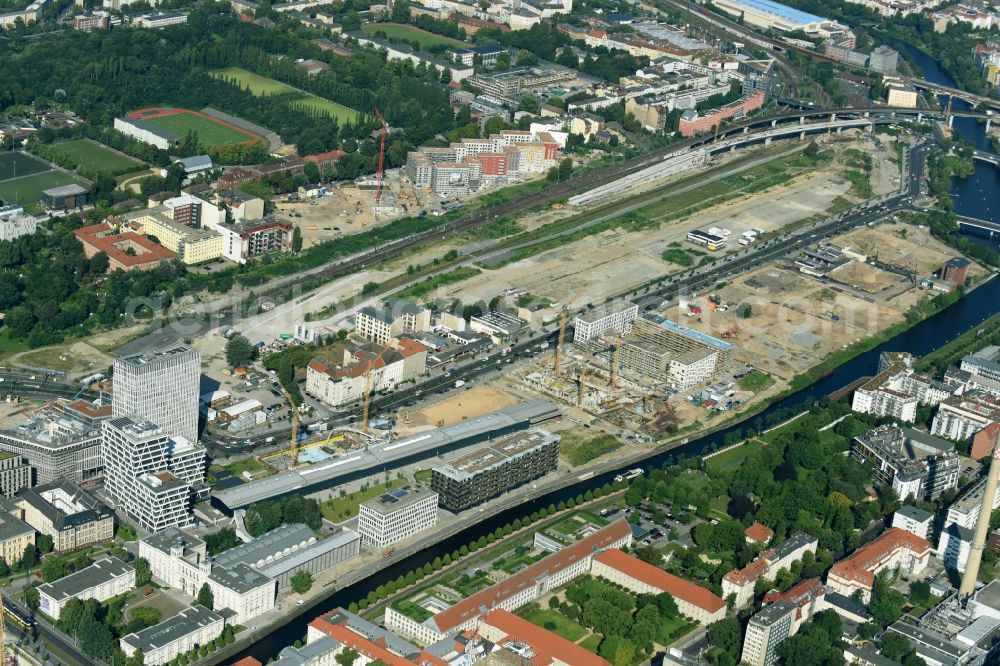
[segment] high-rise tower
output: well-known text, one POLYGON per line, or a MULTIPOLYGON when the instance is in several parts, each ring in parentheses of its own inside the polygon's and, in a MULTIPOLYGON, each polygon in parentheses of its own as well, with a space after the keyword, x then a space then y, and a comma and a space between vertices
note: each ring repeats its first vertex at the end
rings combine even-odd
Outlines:
POLYGON ((115 360, 114 366, 112 410, 114 417, 137 416, 156 424, 167 436, 180 436, 191 442, 198 442, 198 406, 200 367, 200 352, 185 345, 176 344, 164 347, 145 353, 123 356, 115 360))

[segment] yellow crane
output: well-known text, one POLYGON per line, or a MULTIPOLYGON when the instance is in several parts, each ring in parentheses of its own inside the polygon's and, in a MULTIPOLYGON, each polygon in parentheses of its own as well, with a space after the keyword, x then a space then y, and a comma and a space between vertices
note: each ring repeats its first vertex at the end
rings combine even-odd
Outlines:
POLYGON ((290 454, 290 461, 289 468, 296 467, 298 458, 298 425, 299 427, 298 410, 290 394, 282 385, 282 392, 291 409, 291 439, 289 452, 290 454))
POLYGON ((610 380, 609 384, 611 389, 617 388, 617 383, 620 359, 621 342, 621 338, 615 338, 614 340, 615 348, 612 356, 611 367, 610 380))
POLYGON ((361 430, 362 435, 367 434, 370 406, 370 396, 372 388, 372 376, 376 367, 383 357, 391 348, 387 347, 370 362, 365 374, 366 382, 364 396, 363 417, 361 426, 361 430))
POLYGON ((560 314, 560 320, 558 340, 555 355, 554 370, 554 374, 557 378, 561 376, 561 358, 563 351, 565 340, 565 335, 570 306, 583 291, 583 289, 581 289, 569 299, 565 303, 560 314))

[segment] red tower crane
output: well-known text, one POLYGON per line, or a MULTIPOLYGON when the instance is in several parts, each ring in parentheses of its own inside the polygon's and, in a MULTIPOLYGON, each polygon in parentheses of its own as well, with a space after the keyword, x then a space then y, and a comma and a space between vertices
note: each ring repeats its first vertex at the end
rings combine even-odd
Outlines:
POLYGON ((377 183, 375 197, 375 203, 379 204, 382 192, 384 169, 385 148, 386 138, 388 131, 388 126, 383 116, 377 107, 373 110, 381 123, 379 159, 377 173, 377 183))

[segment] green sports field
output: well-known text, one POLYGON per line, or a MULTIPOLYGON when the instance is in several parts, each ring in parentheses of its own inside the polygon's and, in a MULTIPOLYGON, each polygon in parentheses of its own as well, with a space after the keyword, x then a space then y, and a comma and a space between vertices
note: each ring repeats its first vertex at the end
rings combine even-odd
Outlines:
POLYGON ((140 170, 146 167, 144 163, 115 151, 99 143, 85 139, 56 143, 54 149, 70 158, 88 172, 114 174, 122 174, 140 170))
POLYGON ((171 115, 144 119, 145 121, 157 127, 173 132, 182 138, 190 131, 196 132, 200 145, 211 147, 222 145, 244 143, 253 139, 254 137, 207 118, 188 113, 171 115))
POLYGON ((50 170, 51 168, 48 164, 32 156, 23 153, 15 152, 0 153, 0 182, 12 178, 26 176, 50 170))
POLYGON ((9 204, 23 205, 28 212, 37 213, 42 209, 39 204, 43 190, 75 183, 87 188, 85 181, 60 171, 53 170, 22 177, 0 181, 0 199, 9 204))
POLYGON ((436 34, 408 25, 393 23, 371 23, 362 25, 362 30, 366 35, 371 36, 377 32, 384 32, 390 41, 419 42, 421 50, 434 46, 454 46, 458 47, 467 46, 463 41, 436 34))
POLYGON ((287 95, 288 104, 291 108, 311 110, 334 118, 340 123, 356 120, 358 114, 355 110, 332 101, 311 94, 276 80, 261 76, 241 68, 232 67, 224 69, 213 71, 211 75, 224 80, 235 81, 241 88, 248 88, 253 96, 287 95))

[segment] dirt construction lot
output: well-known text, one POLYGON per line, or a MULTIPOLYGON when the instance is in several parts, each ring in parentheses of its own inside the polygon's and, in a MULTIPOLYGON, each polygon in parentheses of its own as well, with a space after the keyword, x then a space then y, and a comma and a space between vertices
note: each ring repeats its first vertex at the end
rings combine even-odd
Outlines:
MULTIPOLYGON (((511 394, 486 386, 471 386, 468 390, 455 392, 443 400, 424 406, 420 410, 409 411, 409 427, 434 425, 443 420, 443 425, 452 425, 467 419, 472 419, 516 404, 519 400, 511 394)), ((404 417, 399 423, 406 422, 404 417)))

